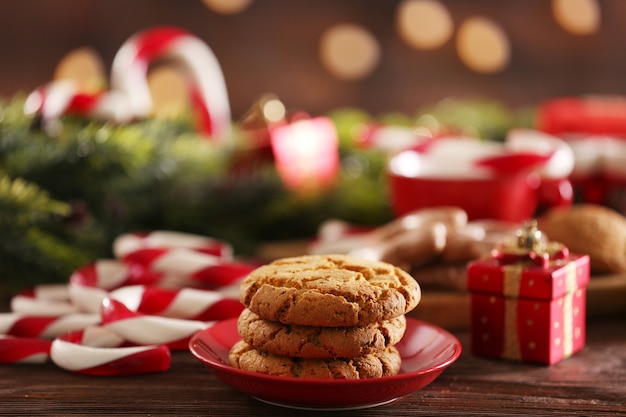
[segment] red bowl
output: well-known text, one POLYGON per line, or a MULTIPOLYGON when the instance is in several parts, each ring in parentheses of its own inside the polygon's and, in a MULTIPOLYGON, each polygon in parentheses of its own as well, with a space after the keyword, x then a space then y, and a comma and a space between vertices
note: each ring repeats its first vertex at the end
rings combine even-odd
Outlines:
POLYGON ((493 219, 511 222, 520 222, 532 218, 538 205, 537 183, 534 177, 513 176, 502 178, 478 179, 460 179, 422 178, 408 177, 391 173, 390 177, 391 200, 396 216, 402 216, 421 209, 443 206, 453 206, 461 208, 467 213, 469 220, 493 219))
POLYGON ((395 170, 390 166, 387 173, 389 184, 391 204, 395 215, 402 216, 417 210, 442 206, 453 206, 461 208, 467 213, 469 220, 492 219, 518 223, 536 216, 537 212, 552 207, 572 205, 573 193, 571 182, 566 178, 548 179, 531 172, 483 177, 446 177, 407 175, 395 170))
POLYGON ((366 408, 386 404, 426 386, 436 378, 459 357, 462 348, 460 342, 450 333, 436 326, 415 319, 407 318, 407 328, 403 339, 396 345, 402 357, 402 367, 398 375, 388 377, 354 380, 303 379, 299 378, 274 376, 240 370, 228 364, 228 351, 240 338, 236 327, 237 318, 232 318, 218 323, 207 329, 199 332, 191 338, 189 346, 192 354, 209 368, 218 379, 232 387, 265 402, 285 407, 321 410, 366 408))

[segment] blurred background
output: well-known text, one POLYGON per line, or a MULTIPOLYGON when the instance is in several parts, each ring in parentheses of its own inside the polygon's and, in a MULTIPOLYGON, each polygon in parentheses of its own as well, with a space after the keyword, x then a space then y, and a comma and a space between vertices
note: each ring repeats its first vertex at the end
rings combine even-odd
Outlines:
POLYGON ((588 94, 617 95, 626 94, 626 59, 623 48, 626 37, 626 2, 619 0, 530 0, 507 2, 492 0, 315 0, 132 0, 31 0, 4 1, 1 7, 0 20, 2 64, 0 68, 0 96, 9 97, 20 92, 27 92, 80 66, 92 81, 98 70, 102 82, 107 82, 112 60, 121 45, 135 32, 157 25, 176 25, 194 33, 208 44, 218 58, 225 76, 234 118, 240 118, 263 93, 276 93, 288 107, 304 109, 312 114, 321 114, 338 107, 349 106, 360 108, 372 113, 391 112, 413 113, 420 106, 449 97, 486 97, 513 106, 534 105, 547 98, 588 94), (75 62, 73 68, 60 66, 64 59, 75 62))

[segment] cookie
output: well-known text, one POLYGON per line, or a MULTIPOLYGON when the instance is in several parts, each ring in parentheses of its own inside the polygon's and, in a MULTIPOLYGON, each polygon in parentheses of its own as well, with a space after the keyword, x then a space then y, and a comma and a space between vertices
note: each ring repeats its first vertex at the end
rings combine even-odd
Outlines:
POLYGON ((239 317, 238 324, 238 332, 247 343, 257 349, 271 354, 303 358, 329 358, 361 356, 367 354, 380 352, 399 342, 402 338, 406 329, 406 319, 404 315, 381 322, 362 326, 342 327, 316 327, 310 326, 288 325, 279 322, 264 320, 246 308, 239 317))
POLYGON ((264 319, 289 324, 309 326, 340 327, 356 326, 375 323, 397 317, 410 311, 419 303, 421 295, 420 287, 413 277, 399 268, 385 262, 365 260, 346 255, 307 255, 303 256, 280 259, 256 269, 243 280, 240 287, 240 300, 249 309, 264 319))
POLYGON ((591 270, 596 273, 626 272, 626 218, 620 213, 608 207, 591 204, 579 204, 568 208, 555 208, 546 213, 539 221, 539 229, 545 233, 550 240, 560 242, 567 246, 570 252, 589 255, 591 270))
POLYGON ((400 355, 396 348, 392 346, 377 354, 370 354, 351 358, 323 359, 304 359, 270 354, 256 349, 241 339, 232 347, 229 354, 229 361, 233 367, 248 371, 272 375, 303 378, 342 379, 361 379, 382 377, 395 375, 399 372, 401 363, 400 355))

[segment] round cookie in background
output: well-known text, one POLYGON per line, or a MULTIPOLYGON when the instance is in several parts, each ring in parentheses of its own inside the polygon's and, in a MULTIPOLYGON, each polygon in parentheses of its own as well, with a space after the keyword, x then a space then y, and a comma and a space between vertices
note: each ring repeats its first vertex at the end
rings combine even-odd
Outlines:
POLYGON ((593 273, 606 273, 626 271, 626 217, 614 210, 605 206, 590 204, 578 204, 568 208, 554 208, 538 219, 538 225, 540 230, 545 233, 549 240, 559 242, 567 246, 570 252, 590 255, 590 267, 593 273))
POLYGON ((421 297, 420 286, 411 275, 399 268, 385 262, 365 260, 347 255, 307 255, 280 259, 256 269, 243 280, 240 287, 240 301, 249 309, 264 319, 289 324, 308 326, 338 327, 359 326, 384 321, 407 313, 417 306, 421 297))
POLYGON ((303 378, 342 379, 362 379, 383 377, 395 375, 399 373, 401 362, 401 358, 397 349, 392 346, 376 354, 370 354, 352 358, 323 359, 295 358, 266 353, 254 348, 242 339, 231 348, 228 359, 233 367, 252 372, 281 376, 303 378))
POLYGON ((404 315, 380 322, 362 326, 342 327, 316 327, 310 326, 288 325, 277 322, 262 319, 256 314, 246 308, 238 318, 238 332, 247 343, 258 350, 277 355, 304 358, 345 358, 380 352, 397 343, 402 339, 406 329, 406 319, 404 315))

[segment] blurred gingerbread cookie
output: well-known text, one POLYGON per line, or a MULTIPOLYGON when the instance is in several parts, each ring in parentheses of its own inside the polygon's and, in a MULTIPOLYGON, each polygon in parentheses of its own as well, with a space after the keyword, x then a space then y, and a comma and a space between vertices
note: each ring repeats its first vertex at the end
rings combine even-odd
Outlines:
POLYGON ((466 286, 466 262, 487 255, 497 244, 514 238, 519 225, 507 222, 489 220, 468 222, 467 214, 461 208, 444 206, 418 210, 396 219, 385 225, 367 232, 349 233, 349 224, 333 222, 322 234, 326 238, 310 248, 319 253, 326 251, 346 252, 356 257, 385 262, 395 265, 414 275, 422 286, 458 290, 464 290, 466 286))
POLYGON ((605 273, 626 271, 626 217, 614 210, 604 206, 589 204, 579 204, 568 208, 556 208, 551 210, 539 219, 539 227, 547 236, 550 240, 560 242, 567 246, 571 252, 590 255, 590 266, 593 273, 605 273))

